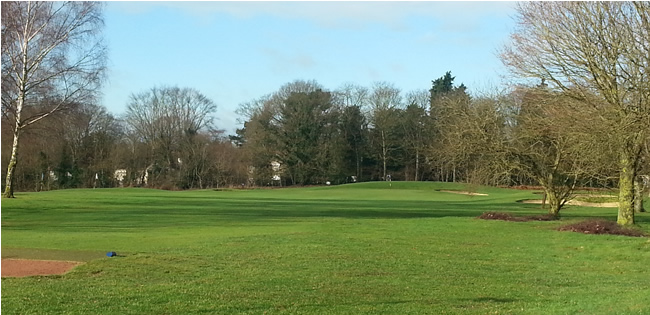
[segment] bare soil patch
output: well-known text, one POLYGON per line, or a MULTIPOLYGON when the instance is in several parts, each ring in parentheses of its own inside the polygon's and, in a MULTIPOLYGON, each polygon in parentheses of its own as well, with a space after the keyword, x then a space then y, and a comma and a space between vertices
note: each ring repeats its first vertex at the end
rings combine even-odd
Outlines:
POLYGON ((641 231, 631 228, 623 227, 612 221, 608 221, 600 219, 593 219, 564 226, 557 229, 560 231, 570 231, 582 233, 587 234, 604 234, 619 235, 637 237, 642 237, 647 235, 641 231))
POLYGON ((22 277, 40 275, 57 275, 64 274, 81 264, 80 262, 68 261, 37 260, 18 259, 2 259, 1 264, 1 277, 22 277))
MULTIPOLYGON (((566 203, 569 205, 583 206, 590 207, 611 207, 613 208, 618 207, 618 202, 607 202, 599 203, 587 202, 575 200, 571 200, 566 203)), ((539 199, 527 199, 525 200, 520 200, 517 202, 532 204, 541 204, 543 200, 539 199)))
POLYGON ((451 193, 467 195, 474 196, 488 196, 488 194, 478 193, 465 191, 449 190, 439 190, 440 192, 444 192, 451 193))

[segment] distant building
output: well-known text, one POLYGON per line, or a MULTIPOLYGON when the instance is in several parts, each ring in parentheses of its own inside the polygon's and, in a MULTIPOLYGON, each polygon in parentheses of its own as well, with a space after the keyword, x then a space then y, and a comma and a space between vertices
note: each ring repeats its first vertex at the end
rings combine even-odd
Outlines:
MULTIPOLYGON (((114 179, 118 182, 120 186, 124 186, 124 181, 127 175, 127 170, 125 169, 116 169, 114 173, 114 179)), ((146 185, 148 181, 148 170, 141 172, 142 176, 138 176, 135 180, 135 184, 139 185, 144 184, 146 185)))
POLYGON ((277 161, 273 161, 270 163, 273 171, 272 180, 273 181, 281 181, 281 175, 280 177, 281 171, 281 163, 277 161))
POLYGON ((121 183, 122 183, 127 174, 127 170, 125 169, 117 169, 116 171, 115 169, 114 176, 115 180, 116 180, 121 183))
POLYGON ((116 171, 115 169, 114 176, 115 180, 118 181, 120 187, 123 187, 123 182, 127 174, 127 170, 125 169, 117 169, 116 171))

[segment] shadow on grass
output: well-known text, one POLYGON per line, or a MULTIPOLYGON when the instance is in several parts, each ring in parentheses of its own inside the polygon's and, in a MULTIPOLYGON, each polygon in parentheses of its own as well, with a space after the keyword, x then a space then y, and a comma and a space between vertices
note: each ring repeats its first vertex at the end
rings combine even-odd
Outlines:
POLYGON ((103 209, 76 208, 58 209, 38 213, 38 218, 29 219, 30 215, 22 213, 22 217, 12 214, 19 220, 12 220, 10 225, 2 226, 6 230, 36 229, 54 227, 58 230, 75 231, 86 231, 97 228, 128 231, 134 228, 178 227, 187 226, 207 226, 284 220, 288 221, 321 218, 378 219, 401 219, 459 217, 475 217, 486 211, 510 211, 524 214, 539 213, 540 209, 524 207, 517 203, 508 204, 470 201, 413 201, 393 200, 389 201, 363 200, 292 200, 244 199, 212 200, 208 202, 201 200, 190 200, 173 203, 161 201, 154 201, 147 204, 131 205, 127 204, 103 209))
POLYGON ((487 297, 481 297, 477 298, 471 299, 466 299, 473 302, 485 303, 483 302, 498 303, 511 303, 519 301, 517 299, 507 298, 487 297))
MULTIPOLYGON (((223 199, 212 196, 188 196, 174 193, 157 195, 136 194, 121 198, 100 198, 85 202, 71 202, 61 205, 50 203, 41 207, 36 207, 25 204, 2 211, 3 230, 20 230, 51 229, 86 232, 93 229, 99 231, 130 232, 137 229, 169 227, 220 226, 227 224, 274 224, 279 221, 289 222, 322 218, 365 219, 408 219, 454 217, 475 217, 487 211, 509 212, 518 216, 545 214, 547 210, 543 209, 538 205, 518 203, 503 197, 467 198, 460 200, 420 200, 322 199, 288 199, 238 195, 223 199)), ((616 220, 616 209, 598 208, 568 207, 561 212, 562 219, 589 218, 603 218, 616 220)), ((642 224, 650 224, 650 215, 637 215, 637 221, 642 224)))

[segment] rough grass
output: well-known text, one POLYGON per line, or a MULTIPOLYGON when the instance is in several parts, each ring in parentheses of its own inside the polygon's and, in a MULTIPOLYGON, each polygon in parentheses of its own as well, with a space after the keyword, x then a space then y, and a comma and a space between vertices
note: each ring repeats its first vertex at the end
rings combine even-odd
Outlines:
MULTIPOLYGON (((563 209, 561 221, 516 223, 473 219, 485 212, 507 212, 519 217, 544 214, 538 205, 518 204, 516 200, 533 198, 532 192, 484 187, 474 189, 490 196, 469 196, 435 192, 436 189, 469 190, 462 185, 393 182, 391 187, 382 182, 326 187, 263 190, 203 191, 165 191, 142 189, 73 190, 18 194, 16 200, 2 200, 2 252, 24 253, 53 255, 115 251, 122 257, 92 259, 64 276, 2 278, 2 310, 9 314, 192 314, 496 314, 648 314, 650 243, 646 238, 556 232, 558 226, 591 218, 616 219, 616 209, 575 207, 563 209)), ((637 215, 641 230, 650 231, 649 214, 637 215)))
POLYGON ((575 196, 574 200, 585 202, 594 203, 601 203, 618 202, 618 196, 598 196, 600 195, 594 196, 585 195, 575 196))
POLYGON ((105 257, 106 252, 99 251, 79 250, 61 250, 45 249, 23 248, 9 248, 3 247, 1 255, 3 259, 24 259, 47 260, 77 261, 81 262, 85 262, 105 257))

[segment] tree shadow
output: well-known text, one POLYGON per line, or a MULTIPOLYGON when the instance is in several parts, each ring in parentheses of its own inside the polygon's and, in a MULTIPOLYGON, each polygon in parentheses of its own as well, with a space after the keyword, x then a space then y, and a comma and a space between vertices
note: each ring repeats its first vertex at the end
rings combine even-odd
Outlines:
POLYGON ((519 301, 517 299, 507 298, 487 297, 480 297, 478 298, 469 299, 465 299, 473 302, 486 303, 484 302, 495 303, 511 303, 519 301))

